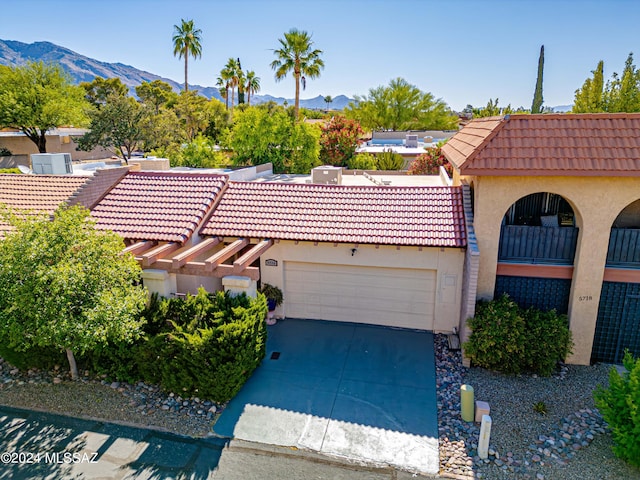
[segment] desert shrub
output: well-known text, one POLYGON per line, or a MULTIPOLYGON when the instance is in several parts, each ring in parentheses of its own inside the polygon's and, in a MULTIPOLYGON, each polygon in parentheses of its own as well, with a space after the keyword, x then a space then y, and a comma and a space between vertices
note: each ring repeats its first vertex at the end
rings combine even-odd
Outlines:
POLYGON ((558 362, 563 360, 571 351, 573 344, 566 316, 557 314, 554 310, 542 312, 534 308, 523 310, 506 294, 499 298, 488 302, 480 302, 477 307, 475 317, 467 321, 473 332, 464 346, 466 353, 477 366, 508 373, 517 373, 528 371, 547 376, 553 372, 558 362))
POLYGON ((538 373, 544 376, 550 376, 556 368, 558 362, 563 360, 571 353, 572 337, 566 315, 558 315, 554 310, 543 312, 534 308, 529 308, 524 313, 527 339, 525 352, 524 369, 538 373))
POLYGON ((267 310, 265 297, 260 294, 256 300, 242 295, 234 296, 221 292, 210 294, 201 289, 196 296, 189 295, 184 299, 162 299, 153 303, 145 314, 149 322, 158 333, 149 338, 136 349, 136 364, 143 380, 161 384, 167 390, 204 397, 223 403, 235 395, 260 363, 266 351, 266 328, 264 320, 267 310))
POLYGON ((19 174, 22 172, 17 168, 7 168, 5 169, 0 169, 0 173, 5 174, 19 174))
POLYGON ((473 361, 478 366, 507 373, 519 373, 522 369, 522 359, 524 355, 526 338, 525 331, 525 321, 521 311, 517 304, 505 294, 498 299, 486 302, 482 301, 477 304, 475 316, 467 321, 472 331, 468 341, 464 343, 465 352, 473 361))
POLYGON ((5 147, 0 147, 0 156, 12 156, 12 152, 8 149, 5 147))
POLYGON ((376 170, 377 166, 377 161, 375 156, 371 154, 367 153, 361 153, 354 156, 348 160, 347 165, 349 169, 370 170, 376 170))
POLYGON ((610 428, 615 445, 613 448, 615 455, 632 465, 640 467, 640 358, 634 360, 631 354, 627 351, 622 362, 626 370, 621 376, 615 368, 611 368, 609 379, 609 387, 605 389, 599 386, 594 395, 596 404, 610 428))
POLYGON ((399 154, 390 149, 382 149, 384 151, 376 155, 377 165, 377 169, 387 171, 396 170, 401 170, 404 166, 404 161, 403 157, 399 154))

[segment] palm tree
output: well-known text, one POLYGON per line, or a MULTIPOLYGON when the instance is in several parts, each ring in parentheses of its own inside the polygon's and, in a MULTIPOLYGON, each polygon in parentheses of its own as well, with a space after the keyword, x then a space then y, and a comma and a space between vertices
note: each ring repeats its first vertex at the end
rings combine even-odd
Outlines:
POLYGON ((182 18, 180 26, 174 25, 173 46, 174 44, 174 56, 178 55, 178 59, 184 57, 185 65, 185 91, 188 91, 188 57, 191 56, 195 59, 201 56, 202 51, 201 42, 201 37, 202 31, 195 28, 193 20, 186 21, 182 18))
POLYGON ((327 111, 329 110, 329 106, 333 101, 333 100, 332 96, 328 95, 323 98, 323 99, 325 102, 327 107, 327 111))
POLYGON ((277 58, 271 63, 271 67, 275 72, 275 78, 277 82, 286 77, 289 72, 293 72, 295 83, 295 102, 294 115, 296 120, 298 119, 299 107, 300 82, 305 90, 307 78, 312 79, 316 78, 320 76, 320 72, 324 67, 324 63, 320 56, 323 51, 316 49, 312 50, 313 43, 309 34, 305 31, 300 31, 294 28, 284 34, 284 39, 278 39, 282 47, 273 51, 277 58))
POLYGON ((221 75, 225 75, 228 80, 228 84, 231 89, 231 115, 233 115, 234 102, 235 98, 235 91, 236 87, 238 87, 242 73, 240 67, 239 59, 229 58, 227 63, 221 72, 221 75))
POLYGON ((226 110, 229 110, 229 89, 231 85, 231 71, 226 67, 221 70, 220 75, 216 81, 216 86, 218 87, 222 97, 225 98, 226 110))
POLYGON ((246 75, 246 84, 247 98, 247 102, 250 106, 251 95, 259 91, 260 89, 260 77, 257 77, 254 71, 248 71, 246 75))

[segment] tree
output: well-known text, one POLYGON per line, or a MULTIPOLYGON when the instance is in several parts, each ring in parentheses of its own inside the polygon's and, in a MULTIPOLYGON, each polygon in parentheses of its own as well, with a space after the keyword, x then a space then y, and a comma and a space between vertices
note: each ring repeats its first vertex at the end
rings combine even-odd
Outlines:
POLYGON ((630 53, 625 63, 625 67, 621 76, 614 73, 611 81, 607 83, 607 87, 605 91, 605 101, 608 112, 636 112, 640 111, 640 74, 633 62, 633 53, 630 53))
POLYGON ((593 76, 585 81, 581 88, 575 91, 574 105, 572 111, 576 113, 601 112, 640 112, 640 72, 633 63, 633 53, 630 53, 625 63, 625 67, 621 76, 614 72, 611 79, 605 83, 603 77, 603 61, 599 62, 596 69, 592 72, 593 76))
POLYGON ((472 114, 473 118, 478 118, 503 115, 514 113, 514 111, 510 104, 505 107, 499 107, 499 98, 494 99, 496 100, 490 99, 485 107, 481 108, 472 108, 472 114))
POLYGON ((90 131, 81 137, 78 142, 80 150, 90 150, 97 145, 107 148, 115 148, 127 163, 133 151, 137 150, 144 140, 144 122, 147 112, 136 100, 131 97, 116 95, 108 97, 102 108, 94 110, 90 115, 91 119, 90 131))
POLYGON ((231 116, 233 116, 234 103, 235 99, 235 89, 239 86, 241 77, 243 76, 240 66, 239 59, 235 59, 230 56, 224 68, 221 70, 219 80, 223 82, 227 90, 231 88, 231 108, 230 106, 231 116))
POLYGON ((226 145, 234 151, 233 161, 235 165, 257 165, 271 162, 275 172, 308 173, 312 167, 318 165, 320 130, 314 125, 295 122, 284 108, 269 104, 249 107, 238 112, 226 140, 226 145))
POLYGON ((328 95, 323 98, 323 99, 326 105, 327 110, 329 110, 330 105, 333 101, 333 100, 332 96, 328 95))
POLYGON ((142 103, 151 107, 156 114, 158 114, 162 106, 172 106, 177 100, 178 95, 173 90, 170 84, 161 80, 155 80, 151 82, 144 82, 135 87, 136 94, 142 103))
POLYGON ((350 161, 355 154, 356 148, 361 142, 360 137, 363 133, 361 126, 357 121, 348 119, 340 114, 331 118, 328 124, 321 127, 320 146, 320 159, 323 164, 339 166, 343 167, 348 166, 350 161))
POLYGON ((195 59, 201 56, 202 51, 201 42, 201 37, 202 31, 195 28, 193 20, 187 20, 182 19, 180 26, 174 24, 173 46, 174 44, 174 56, 178 55, 178 59, 184 57, 185 65, 184 69, 185 75, 184 90, 188 92, 188 57, 191 56, 195 59))
POLYGON ((294 116, 296 121, 298 121, 300 89, 300 83, 302 83, 302 88, 306 89, 306 78, 313 79, 320 76, 320 72, 324 67, 324 63, 320 56, 323 52, 318 49, 312 49, 313 43, 310 35, 305 31, 300 31, 295 28, 284 34, 284 39, 278 39, 282 47, 273 51, 277 58, 271 63, 271 67, 275 72, 275 80, 279 81, 286 77, 289 72, 292 72, 295 83, 295 99, 294 116))
POLYGON ((86 92, 86 99, 93 105, 98 108, 102 106, 106 103, 107 97, 114 95, 125 96, 128 94, 128 87, 118 78, 112 78, 106 79, 101 77, 97 77, 90 82, 83 82, 79 84, 86 92))
POLYGON ((540 51, 539 59, 538 64, 538 70, 536 83, 534 95, 531 110, 531 114, 537 114, 542 113, 543 97, 543 79, 544 57, 544 45, 542 45, 540 51))
POLYGON ((595 70, 592 70, 593 78, 587 79, 581 88, 575 91, 574 104, 572 110, 573 113, 604 112, 604 79, 603 74, 604 62, 600 60, 595 70))
POLYGON ((259 91, 260 91, 260 77, 257 77, 254 71, 248 71, 246 75, 246 82, 247 100, 247 104, 250 105, 251 95, 259 91))
POLYGON ((41 62, 32 62, 22 66, 0 68, 0 128, 5 127, 18 129, 28 137, 37 147, 40 153, 46 153, 46 135, 49 130, 64 125, 83 125, 87 120, 85 110, 87 105, 82 88, 72 85, 71 79, 57 63, 48 65, 41 62))
POLYGON ((182 91, 174 107, 174 110, 178 118, 181 138, 190 143, 199 133, 203 133, 208 128, 210 116, 208 99, 194 91, 182 91))
POLYGON ((443 101, 435 98, 431 93, 423 92, 417 87, 400 78, 396 78, 390 82, 389 86, 381 86, 369 90, 369 96, 355 96, 355 101, 350 103, 345 110, 345 116, 358 120, 364 129, 389 129, 394 130, 425 129, 433 129, 444 130, 457 128, 458 118, 443 101))
POLYGON ((82 354, 110 341, 130 341, 138 336, 143 321, 139 315, 147 300, 146 291, 139 285, 141 269, 132 256, 121 254, 124 247, 122 239, 113 232, 96 230, 87 210, 82 207, 60 207, 50 221, 48 216, 20 218, 6 214, 6 219, 14 228, 0 244, 0 339, 9 347, 19 351, 24 351, 34 347, 47 347, 66 352, 73 380, 79 378, 74 355, 82 354))

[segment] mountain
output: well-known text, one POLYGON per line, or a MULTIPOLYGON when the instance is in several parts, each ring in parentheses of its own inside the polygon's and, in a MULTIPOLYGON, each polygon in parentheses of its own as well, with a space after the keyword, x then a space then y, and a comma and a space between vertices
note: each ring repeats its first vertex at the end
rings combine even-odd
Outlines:
POLYGON ((552 107, 550 108, 556 113, 562 113, 571 112, 573 105, 561 105, 552 107))
MULTIPOLYGON (((22 65, 29 61, 42 61, 46 63, 58 62, 70 75, 76 83, 92 81, 96 77, 111 78, 116 77, 129 87, 130 92, 135 95, 135 87, 144 82, 149 82, 155 80, 162 80, 171 85, 175 91, 180 91, 182 84, 170 79, 153 74, 122 63, 109 63, 90 58, 49 42, 37 42, 30 44, 17 41, 0 40, 0 65, 22 65)), ((251 96, 252 105, 272 101, 281 104, 293 105, 294 99, 255 94, 251 96)), ((206 87, 198 85, 190 85, 190 88, 209 98, 215 98, 224 102, 217 87, 206 87)), ((327 108, 324 97, 320 96, 310 99, 301 99, 299 104, 303 107, 313 109, 323 109, 327 108)), ((336 96, 328 107, 341 110, 352 100, 343 95, 336 96)))

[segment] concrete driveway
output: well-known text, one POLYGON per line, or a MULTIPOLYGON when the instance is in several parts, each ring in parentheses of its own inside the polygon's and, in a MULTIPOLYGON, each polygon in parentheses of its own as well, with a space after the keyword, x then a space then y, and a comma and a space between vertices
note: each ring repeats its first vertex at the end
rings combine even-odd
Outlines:
POLYGON ((437 416, 433 338, 430 333, 357 324, 287 319, 269 328, 266 358, 237 396, 231 401, 214 426, 215 434, 248 441, 302 448, 358 462, 392 465, 403 469, 432 474, 438 472, 437 416))

